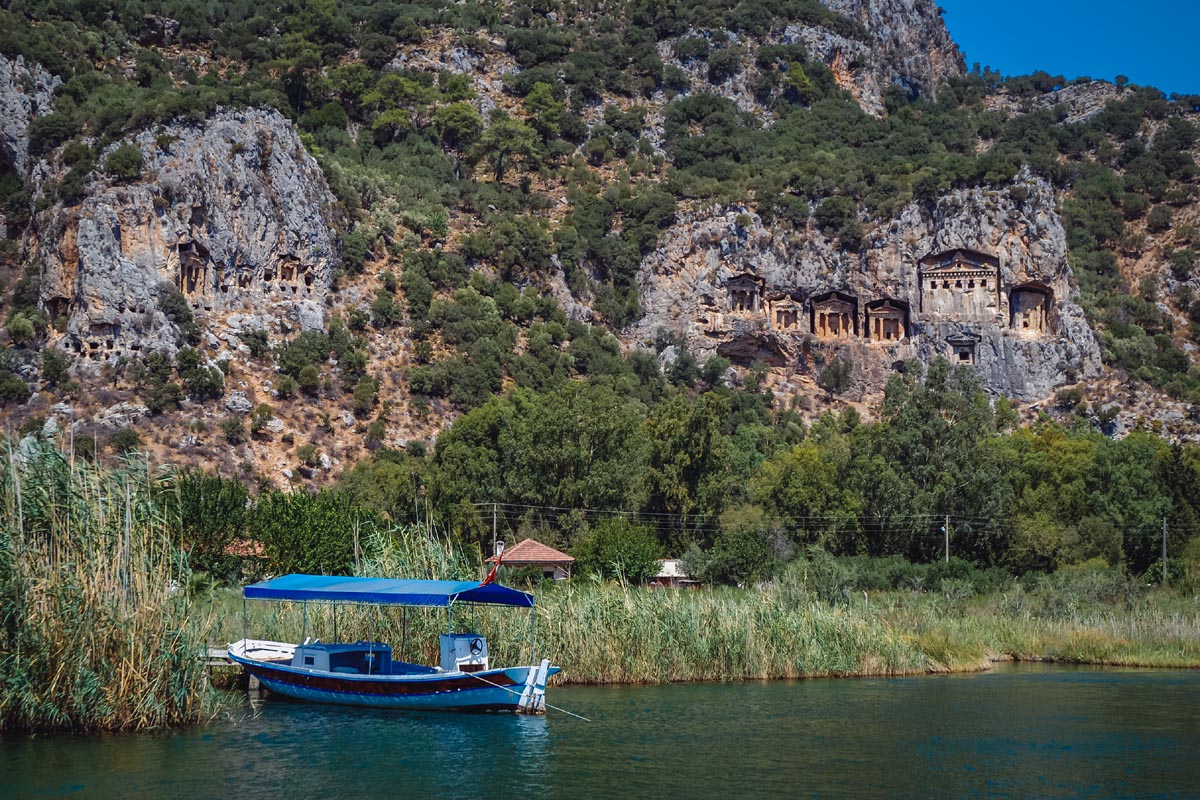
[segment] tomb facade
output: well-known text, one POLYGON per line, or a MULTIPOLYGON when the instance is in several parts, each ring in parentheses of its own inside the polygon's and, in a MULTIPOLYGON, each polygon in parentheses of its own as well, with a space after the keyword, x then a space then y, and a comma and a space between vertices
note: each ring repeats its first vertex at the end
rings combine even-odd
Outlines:
POLYGON ((1019 336, 1027 338, 1037 338, 1052 332, 1053 292, 1048 286, 1039 282, 1031 282, 1013 286, 1010 292, 1009 308, 1010 314, 1010 326, 1019 336))
POLYGON ((758 314, 761 306, 761 298, 764 282, 762 278, 749 273, 743 273, 727 279, 726 286, 729 296, 729 308, 731 313, 738 314, 758 314))
POLYGON ((971 321, 989 321, 995 318, 999 310, 1001 297, 999 259, 986 253, 961 248, 928 255, 919 261, 919 281, 921 310, 923 314, 936 318, 971 321))
POLYGON ((803 313, 803 308, 801 303, 789 295, 785 294, 779 294, 768 298, 767 304, 768 308, 768 317, 772 327, 776 330, 788 332, 800 330, 803 313))
POLYGON ((977 347, 982 338, 979 334, 967 333, 957 333, 946 338, 946 342, 949 348, 949 358, 952 364, 963 366, 975 365, 977 361, 977 347))
POLYGON ((858 335, 858 301, 854 296, 837 292, 830 292, 813 297, 811 315, 812 332, 820 339, 848 339, 858 335))
POLYGON ((866 309, 866 317, 867 337, 873 342, 898 342, 908 337, 909 319, 909 308, 906 302, 885 298, 868 303, 866 309))

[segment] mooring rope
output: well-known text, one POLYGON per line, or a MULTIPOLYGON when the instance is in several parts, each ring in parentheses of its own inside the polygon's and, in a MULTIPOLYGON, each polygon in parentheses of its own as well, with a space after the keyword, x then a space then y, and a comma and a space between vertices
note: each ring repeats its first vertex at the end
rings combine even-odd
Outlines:
MULTIPOLYGON (((472 673, 463 673, 468 676, 495 687, 516 695, 520 695, 523 693, 512 690, 510 687, 503 686, 488 680, 472 673)), ((543 704, 547 707, 589 723, 593 721, 585 717, 557 706, 555 706, 545 701, 543 696, 543 704)))

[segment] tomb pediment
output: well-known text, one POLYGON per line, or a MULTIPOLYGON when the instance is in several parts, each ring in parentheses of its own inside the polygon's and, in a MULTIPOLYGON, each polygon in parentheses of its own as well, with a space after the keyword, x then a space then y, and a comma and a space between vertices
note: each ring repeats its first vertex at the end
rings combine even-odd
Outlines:
POLYGON ((966 269, 996 270, 999 266, 999 258, 983 252, 964 248, 959 248, 952 250, 932 253, 919 260, 924 272, 939 270, 966 269))
POLYGON ((922 312, 944 318, 981 321, 994 318, 1000 307, 1000 287, 999 258, 965 248, 928 255, 920 261, 919 283, 922 312))
POLYGON ((756 290, 761 290, 764 285, 764 279, 752 273, 741 273, 731 276, 726 282, 726 288, 731 290, 737 288, 743 288, 756 290))

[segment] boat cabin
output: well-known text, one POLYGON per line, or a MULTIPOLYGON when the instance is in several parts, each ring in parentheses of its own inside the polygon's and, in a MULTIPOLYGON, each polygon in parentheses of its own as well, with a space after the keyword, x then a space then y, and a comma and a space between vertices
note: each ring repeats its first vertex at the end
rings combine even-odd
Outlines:
POLYGON ((392 648, 385 643, 360 641, 353 643, 324 643, 316 642, 297 646, 291 663, 292 667, 320 672, 369 675, 423 674, 438 672, 435 668, 392 660, 392 648))

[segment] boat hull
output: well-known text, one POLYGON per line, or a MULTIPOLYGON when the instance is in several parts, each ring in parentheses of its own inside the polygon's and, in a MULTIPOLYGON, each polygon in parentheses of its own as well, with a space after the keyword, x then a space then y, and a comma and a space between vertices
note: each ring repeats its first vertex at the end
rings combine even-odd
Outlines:
MULTIPOLYGON (((270 691, 299 701, 396 709, 479 711, 517 711, 529 673, 538 670, 536 666, 496 669, 475 673, 435 673, 427 675, 388 675, 380 676, 346 675, 308 670, 245 658, 231 652, 230 659, 243 665, 246 672, 256 678, 270 691)), ((558 672, 558 667, 551 667, 548 675, 558 672)))

